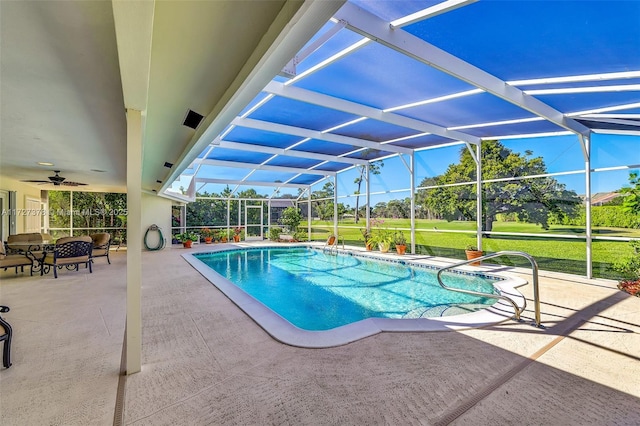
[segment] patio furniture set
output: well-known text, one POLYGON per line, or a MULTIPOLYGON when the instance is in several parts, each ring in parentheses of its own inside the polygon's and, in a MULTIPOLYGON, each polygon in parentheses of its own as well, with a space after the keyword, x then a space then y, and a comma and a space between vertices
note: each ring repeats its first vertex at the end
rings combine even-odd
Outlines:
POLYGON ((63 237, 54 242, 53 238, 49 234, 31 233, 9 235, 7 241, 0 245, 0 269, 14 268, 17 274, 19 268, 22 273, 25 266, 30 266, 30 275, 39 271, 41 276, 53 269, 54 277, 58 278, 58 270, 65 267, 69 270, 79 270, 79 265, 84 264, 92 274, 92 262, 97 257, 106 257, 110 265, 109 252, 111 237, 109 233, 99 233, 88 236, 68 237, 63 237))
MULTIPOLYGON (((10 235, 5 243, 0 242, 0 269, 15 268, 15 273, 24 272, 24 266, 30 266, 30 276, 35 271, 40 271, 41 276, 53 269, 54 276, 57 280, 58 269, 65 267, 69 270, 79 271, 79 265, 84 264, 92 274, 92 262, 97 257, 106 257, 110 265, 109 252, 111 237, 109 233, 99 233, 88 236, 72 237, 63 237, 55 241, 49 234, 31 233, 10 235)), ((3 343, 3 365, 6 369, 11 366, 10 354, 12 334, 12 329, 9 323, 0 316, 0 339, 3 343)), ((9 307, 0 305, 0 313, 9 312, 9 307)))

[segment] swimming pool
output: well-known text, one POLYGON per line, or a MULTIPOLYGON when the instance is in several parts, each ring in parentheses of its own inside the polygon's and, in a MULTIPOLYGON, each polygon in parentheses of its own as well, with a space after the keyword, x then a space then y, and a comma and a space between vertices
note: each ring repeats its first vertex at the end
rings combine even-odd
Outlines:
MULTIPOLYGON (((495 300, 449 291, 439 286, 433 270, 413 267, 398 263, 383 262, 350 255, 330 254, 324 251, 300 247, 296 248, 271 248, 227 251, 218 253, 195 254, 201 261, 299 328, 316 331, 327 330, 372 317, 387 318, 425 318, 444 315, 459 314, 461 309, 470 312, 493 305, 495 300)), ((493 280, 483 276, 474 276, 451 273, 447 277, 447 282, 454 287, 495 294, 493 280)))
MULTIPOLYGON (((361 332, 373 321, 378 332, 383 330, 379 325, 391 321, 401 323, 385 329, 414 329, 416 324, 431 318, 441 319, 451 315, 451 322, 456 323, 455 318, 485 311, 494 304, 496 300, 449 291, 440 287, 435 280, 436 270, 426 265, 408 264, 402 260, 382 261, 350 253, 334 255, 309 247, 285 247, 259 247, 218 251, 183 256, 196 268, 273 336, 268 324, 278 322, 278 316, 293 327, 287 327, 289 335, 297 329, 316 335, 344 329, 355 329, 361 332), (267 319, 269 311, 276 313, 267 319)), ((446 278, 447 285, 495 294, 506 281, 500 277, 477 274, 450 273, 446 278)))

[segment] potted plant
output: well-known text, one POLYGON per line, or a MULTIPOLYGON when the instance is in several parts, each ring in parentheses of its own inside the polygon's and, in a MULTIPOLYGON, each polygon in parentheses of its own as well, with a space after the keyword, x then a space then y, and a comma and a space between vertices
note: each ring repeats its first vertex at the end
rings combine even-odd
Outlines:
POLYGON ((370 241, 372 239, 372 235, 369 229, 362 229, 361 227, 360 231, 362 235, 365 246, 367 251, 371 251, 373 246, 370 241))
POLYGON ((185 233, 179 234, 178 234, 174 237, 179 241, 183 243, 183 247, 187 248, 191 248, 192 244, 192 242, 198 239, 199 238, 198 234, 195 233, 191 231, 186 231, 185 233))
POLYGON ((225 243, 228 241, 229 230, 223 229, 219 231, 219 236, 220 242, 225 243))
POLYGON ((396 250, 399 255, 404 255, 406 251, 407 246, 406 245, 406 239, 404 235, 403 231, 400 231, 395 233, 394 237, 394 241, 396 250))
MULTIPOLYGON (((465 249, 467 260, 469 260, 481 257, 483 255, 483 251, 477 250, 479 249, 475 246, 471 245, 467 245, 465 249)), ((470 265, 475 266, 479 266, 481 262, 472 262, 474 263, 470 263, 470 265)))
POLYGON ((239 242, 241 238, 241 234, 243 230, 243 227, 239 226, 234 228, 233 229, 233 236, 234 242, 239 242))
POLYGON ((215 231, 210 229, 206 227, 205 227, 200 230, 200 235, 204 238, 204 242, 207 244, 211 244, 215 234, 215 231))
POLYGON ((387 228, 383 226, 384 220, 380 219, 374 219, 372 222, 376 229, 372 232, 373 236, 370 240, 373 244, 377 243, 379 250, 383 253, 387 253, 393 240, 393 235, 387 228))

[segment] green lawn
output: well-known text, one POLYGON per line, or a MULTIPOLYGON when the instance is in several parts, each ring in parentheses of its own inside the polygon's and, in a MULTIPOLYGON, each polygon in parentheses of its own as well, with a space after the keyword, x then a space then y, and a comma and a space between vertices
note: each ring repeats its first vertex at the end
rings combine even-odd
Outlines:
MULTIPOLYGON (((483 240, 483 248, 486 253, 508 250, 526 252, 535 257, 541 269, 584 275, 586 270, 586 244, 583 239, 534 237, 514 235, 500 236, 495 235, 483 240)), ((464 249, 468 244, 475 245, 475 222, 451 222, 421 219, 416 221, 416 251, 423 254, 461 259, 465 258, 464 249)), ((632 255, 631 246, 627 242, 609 241, 593 241, 592 246, 593 274, 597 277, 617 279, 619 275, 610 269, 611 264, 617 260, 632 255)), ((495 222, 493 231, 500 232, 549 234, 573 236, 584 236, 585 230, 569 226, 553 226, 547 231, 538 226, 531 224, 512 222, 495 222)), ((360 230, 364 222, 357 225, 351 220, 339 222, 339 234, 349 244, 364 245, 360 230)), ((640 238, 640 229, 599 228, 593 230, 593 236, 622 236, 640 238)), ((328 234, 332 232, 333 224, 327 221, 312 221, 312 240, 326 240, 328 234)), ((405 228, 405 236, 409 237, 410 220, 406 219, 384 219, 384 226, 391 230, 405 228)), ((526 259, 513 257, 509 258, 501 257, 491 261, 502 264, 528 266, 526 259)), ((306 222, 299 225, 303 229, 307 229, 306 222)))

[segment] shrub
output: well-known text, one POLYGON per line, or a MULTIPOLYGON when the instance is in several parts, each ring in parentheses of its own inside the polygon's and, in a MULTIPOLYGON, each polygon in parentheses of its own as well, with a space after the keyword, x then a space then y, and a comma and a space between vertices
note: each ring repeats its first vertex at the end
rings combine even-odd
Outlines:
POLYGON ((300 212, 297 208, 293 207, 287 207, 283 212, 280 222, 285 228, 287 232, 293 234, 296 232, 299 225, 302 219, 300 212))
POLYGON ((640 241, 633 241, 629 244, 632 246, 634 252, 632 256, 617 261, 612 265, 612 269, 620 273, 623 277, 628 278, 636 278, 640 277, 640 241))
POLYGON ((269 239, 272 241, 278 241, 280 238, 280 234, 282 233, 282 229, 278 227, 271 227, 269 233, 269 239))

